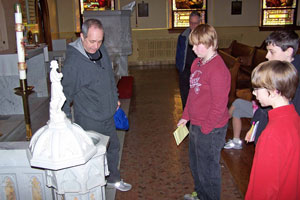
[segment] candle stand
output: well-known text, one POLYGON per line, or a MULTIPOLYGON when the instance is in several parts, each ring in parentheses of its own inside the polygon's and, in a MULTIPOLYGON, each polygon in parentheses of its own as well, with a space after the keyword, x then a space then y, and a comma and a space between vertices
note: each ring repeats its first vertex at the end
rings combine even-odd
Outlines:
POLYGON ((35 87, 31 86, 27 86, 27 79, 20 79, 20 87, 14 88, 15 92, 15 94, 21 96, 22 98, 24 113, 25 122, 26 130, 26 140, 28 141, 31 139, 32 135, 31 122, 30 118, 30 114, 28 98, 29 95, 34 92, 33 89, 35 87))
POLYGON ((32 92, 33 94, 33 86, 27 86, 27 82, 26 71, 27 68, 25 60, 25 50, 23 38, 23 31, 24 27, 22 23, 22 19, 21 6, 18 2, 15 6, 15 23, 16 39, 17 43, 18 61, 18 67, 20 78, 20 87, 15 88, 15 94, 22 96, 23 105, 25 122, 26 126, 26 140, 30 140, 32 136, 31 124, 30 117, 29 105, 28 101, 28 97, 32 92))

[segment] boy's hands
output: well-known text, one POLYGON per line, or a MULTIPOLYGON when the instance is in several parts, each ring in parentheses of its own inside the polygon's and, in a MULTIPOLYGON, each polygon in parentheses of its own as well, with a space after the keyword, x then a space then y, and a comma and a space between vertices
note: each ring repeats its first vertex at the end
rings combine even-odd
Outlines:
POLYGON ((182 119, 180 119, 177 125, 177 127, 181 126, 182 124, 182 126, 187 125, 185 124, 189 121, 188 120, 182 119))
POLYGON ((252 132, 252 128, 250 128, 246 134, 245 139, 246 142, 248 143, 250 141, 252 132))

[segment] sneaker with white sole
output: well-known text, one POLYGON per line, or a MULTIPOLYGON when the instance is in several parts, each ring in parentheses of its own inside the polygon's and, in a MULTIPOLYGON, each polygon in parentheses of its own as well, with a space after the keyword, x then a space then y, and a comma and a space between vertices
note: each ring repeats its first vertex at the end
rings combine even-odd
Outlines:
POLYGON ((226 144, 225 142, 224 148, 227 149, 242 149, 242 142, 240 139, 238 142, 234 142, 236 141, 230 139, 226 144))
POLYGON ((127 183, 122 180, 114 183, 108 183, 107 181, 107 185, 108 187, 117 189, 121 191, 127 191, 131 190, 132 186, 131 184, 127 183))
POLYGON ((200 200, 197 196, 197 192, 193 191, 195 192, 193 192, 190 194, 185 194, 184 196, 184 200, 200 200))

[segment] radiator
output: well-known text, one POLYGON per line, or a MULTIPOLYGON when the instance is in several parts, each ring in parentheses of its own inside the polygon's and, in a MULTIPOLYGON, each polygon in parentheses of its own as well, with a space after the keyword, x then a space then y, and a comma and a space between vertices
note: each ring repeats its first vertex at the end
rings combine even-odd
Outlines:
POLYGON ((161 38, 159 39, 139 39, 137 40, 138 44, 138 61, 170 61, 170 60, 174 61, 175 59, 176 52, 177 38, 161 38))

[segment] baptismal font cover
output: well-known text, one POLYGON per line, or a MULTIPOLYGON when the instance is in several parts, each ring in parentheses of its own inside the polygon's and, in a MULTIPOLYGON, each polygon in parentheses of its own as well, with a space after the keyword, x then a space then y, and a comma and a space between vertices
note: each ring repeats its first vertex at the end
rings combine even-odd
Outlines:
POLYGON ((66 117, 65 113, 61 110, 66 100, 61 83, 62 73, 57 72, 58 66, 57 61, 51 61, 50 82, 51 80, 51 96, 49 112, 50 118, 46 125, 40 128, 33 136, 30 142, 29 149, 27 155, 32 167, 36 167, 46 169, 47 186, 54 188, 58 196, 63 195, 64 199, 74 199, 75 197, 79 199, 89 199, 93 196, 94 199, 105 199, 105 177, 109 174, 107 165, 106 154, 106 148, 109 137, 92 131, 86 131, 66 117))

